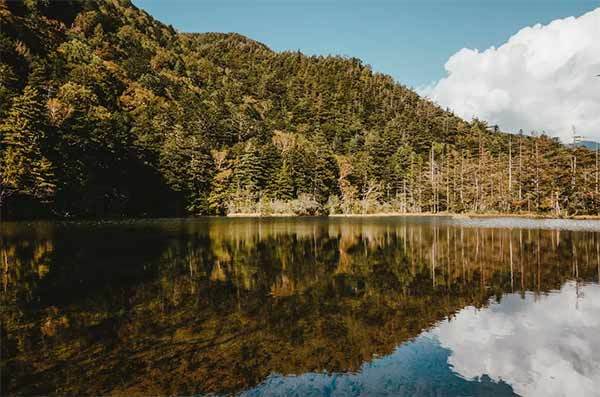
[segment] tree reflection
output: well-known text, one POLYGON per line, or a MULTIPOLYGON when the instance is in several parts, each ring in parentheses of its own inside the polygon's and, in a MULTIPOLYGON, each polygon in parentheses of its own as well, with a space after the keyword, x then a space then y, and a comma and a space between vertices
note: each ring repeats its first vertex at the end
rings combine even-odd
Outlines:
POLYGON ((201 392, 236 392, 255 385, 272 373, 299 374, 311 371, 355 371, 374 356, 389 354, 398 344, 407 341, 468 305, 480 307, 513 291, 542 293, 559 288, 566 280, 597 281, 600 274, 599 233, 547 230, 475 228, 432 223, 301 220, 214 220, 67 227, 52 225, 23 226, 6 224, 2 231, 2 359, 3 393, 13 394, 126 395, 191 394, 201 392))

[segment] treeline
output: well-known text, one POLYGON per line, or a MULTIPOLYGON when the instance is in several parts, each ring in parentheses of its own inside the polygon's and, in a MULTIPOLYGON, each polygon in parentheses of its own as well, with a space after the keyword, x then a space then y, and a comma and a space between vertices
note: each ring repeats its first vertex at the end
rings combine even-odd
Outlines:
POLYGON ((220 214, 246 212, 307 214, 393 212, 510 212, 525 211, 561 214, 598 214, 600 207, 597 153, 584 148, 570 149, 545 136, 515 136, 490 130, 483 121, 468 123, 353 58, 309 56, 296 52, 275 53, 265 46, 237 34, 181 34, 126 1, 50 1, 0 2, 0 201, 3 214, 12 218, 44 216, 79 217, 220 214))

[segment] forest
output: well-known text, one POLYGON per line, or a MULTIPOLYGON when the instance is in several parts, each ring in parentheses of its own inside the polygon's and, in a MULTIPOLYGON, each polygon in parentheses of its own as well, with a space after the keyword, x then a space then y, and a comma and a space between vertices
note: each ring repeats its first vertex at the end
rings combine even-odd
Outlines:
POLYGON ((540 131, 503 132, 481 120, 465 121, 355 58, 336 56, 307 56, 299 52, 278 52, 237 33, 183 33, 159 22, 127 0, 29 0, 21 2, 0 1, 0 214, 8 219, 134 217, 245 214, 285 214, 304 215, 396 213, 545 213, 555 216, 600 215, 598 150, 566 145, 540 131))

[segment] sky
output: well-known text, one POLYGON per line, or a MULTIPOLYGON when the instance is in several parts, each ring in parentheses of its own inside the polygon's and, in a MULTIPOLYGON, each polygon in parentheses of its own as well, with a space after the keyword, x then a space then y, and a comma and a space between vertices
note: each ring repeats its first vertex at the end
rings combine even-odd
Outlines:
POLYGON ((554 58, 546 57, 541 60, 547 70, 562 68, 564 73, 558 75, 548 72, 538 84, 522 84, 530 81, 532 72, 525 73, 517 67, 528 59, 553 50, 554 39, 561 36, 560 30, 553 35, 546 30, 538 28, 541 39, 529 38, 524 40, 532 46, 522 51, 498 51, 524 28, 540 24, 544 27, 554 21, 570 17, 578 17, 600 7, 600 0, 360 0, 134 0, 134 4, 144 9, 159 20, 185 32, 237 32, 263 43, 276 51, 299 50, 307 54, 332 54, 356 57, 371 65, 375 71, 391 75, 399 82, 413 88, 465 118, 479 117, 506 130, 544 131, 567 140, 571 134, 571 126, 587 138, 600 139, 600 78, 591 78, 600 72, 600 62, 582 55, 596 53, 600 40, 591 40, 592 35, 600 29, 600 13, 591 17, 586 27, 563 37, 561 47, 554 58), (546 86, 561 78, 570 79, 565 67, 573 73, 598 71, 571 87, 566 105, 564 96, 550 103, 529 104, 539 87, 545 87, 540 96, 564 95, 564 85, 552 90, 546 86), (501 59, 504 64, 486 69, 481 66, 501 59), (579 101, 579 90, 591 90, 579 101), (520 73, 521 81, 510 80, 514 73, 520 73), (521 98, 525 86, 531 98, 521 98), (494 52, 485 57, 479 55, 492 48, 494 52), (575 44, 582 40, 585 46, 575 44), (515 84, 522 89, 515 91, 515 84))

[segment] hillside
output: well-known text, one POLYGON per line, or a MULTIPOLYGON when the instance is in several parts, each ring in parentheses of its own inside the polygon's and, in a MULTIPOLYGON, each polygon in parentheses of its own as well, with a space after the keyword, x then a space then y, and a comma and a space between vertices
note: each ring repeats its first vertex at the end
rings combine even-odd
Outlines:
POLYGON ((126 1, 28 1, 24 3, 0 1, 0 108, 1 204, 3 215, 13 218, 50 216, 67 217, 161 216, 250 212, 299 214, 397 212, 508 212, 529 211, 565 214, 597 214, 600 208, 597 154, 582 147, 571 151, 548 137, 515 136, 489 130, 484 122, 466 122, 354 58, 309 56, 296 52, 274 52, 264 45, 238 34, 205 33, 199 34, 178 33, 126 1))

